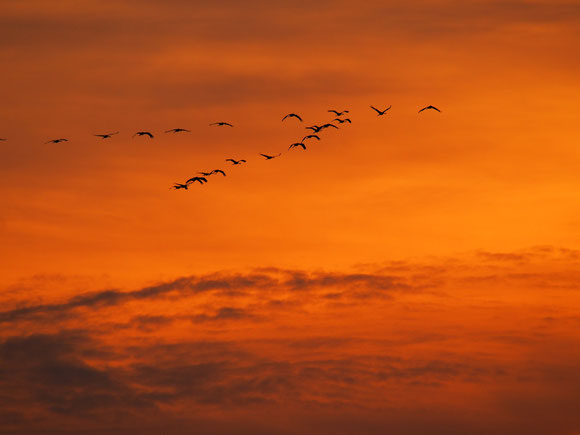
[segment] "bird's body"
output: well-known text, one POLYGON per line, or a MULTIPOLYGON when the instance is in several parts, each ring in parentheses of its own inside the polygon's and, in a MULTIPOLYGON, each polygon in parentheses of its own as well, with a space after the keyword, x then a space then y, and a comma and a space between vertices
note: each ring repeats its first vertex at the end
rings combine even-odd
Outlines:
POLYGON ((165 131, 165 133, 173 133, 186 132, 190 132, 190 130, 182 128, 176 128, 169 130, 165 131))
POLYGON ((147 131, 139 131, 134 134, 133 137, 138 136, 148 136, 152 139, 154 136, 153 134, 147 131))
POLYGON ((45 142, 45 144, 51 143, 55 143, 55 144, 63 142, 67 142, 69 140, 65 138, 58 138, 60 139, 55 139, 45 142))
POLYGON ((211 172, 199 172, 197 173, 205 177, 212 175, 213 171, 211 172))
POLYGON ((233 127, 233 125, 227 122, 217 122, 209 124, 210 126, 214 125, 221 126, 228 126, 233 127))
POLYGON ((203 177, 196 177, 198 176, 190 178, 186 181, 186 185, 188 185, 191 183, 198 182, 201 184, 207 182, 207 178, 203 177))
POLYGON ((174 183, 174 186, 171 187, 176 190, 181 189, 189 190, 188 189, 188 184, 174 183))
POLYGON ((421 109, 418 113, 420 113, 425 110, 434 110, 438 112, 442 112, 437 107, 430 105, 421 109))
POLYGON ((375 111, 377 112, 377 116, 381 116, 385 114, 392 106, 390 106, 382 111, 378 109, 371 105, 370 107, 375 111))
POLYGON ((100 137, 103 139, 107 139, 114 135, 115 135, 119 133, 117 130, 117 132, 105 134, 96 134, 93 136, 100 137))
POLYGON ((304 143, 300 142, 298 143, 294 143, 289 146, 289 150, 296 147, 302 147, 305 151, 306 149, 306 145, 305 147, 304 143))
POLYGON ((281 153, 277 154, 279 155, 275 155, 259 154, 262 156, 267 160, 270 160, 275 158, 281 156, 281 153))
POLYGON ((324 129, 331 127, 336 128, 334 129, 338 129, 339 128, 335 125, 331 123, 329 123, 322 125, 320 128, 321 130, 324 129))
POLYGON ((305 127, 305 129, 310 129, 314 132, 312 133, 318 133, 322 129, 321 126, 313 125, 314 126, 305 127))
POLYGON ((290 113, 283 117, 282 120, 283 121, 287 118, 292 117, 296 118, 301 122, 303 121, 301 117, 298 115, 294 113, 290 113))
POLYGON ((228 161, 232 162, 233 165, 238 165, 242 163, 244 163, 247 161, 243 159, 239 160, 232 159, 230 158, 231 159, 227 159, 224 161, 228 161))
POLYGON ((309 135, 305 136, 302 140, 303 143, 304 141, 304 140, 308 139, 312 139, 314 138, 318 140, 319 142, 320 138, 320 137, 314 134, 309 135))
POLYGON ((352 123, 350 119, 348 118, 343 119, 337 118, 335 118, 335 121, 339 122, 341 124, 346 122, 351 123, 352 123))
POLYGON ((222 170, 218 169, 214 169, 211 173, 211 174, 215 174, 219 173, 223 175, 224 176, 226 176, 226 173, 222 170))
POLYGON ((327 111, 330 113, 334 113, 337 117, 344 115, 343 114, 349 113, 349 111, 348 110, 340 111, 334 110, 332 109, 327 111))

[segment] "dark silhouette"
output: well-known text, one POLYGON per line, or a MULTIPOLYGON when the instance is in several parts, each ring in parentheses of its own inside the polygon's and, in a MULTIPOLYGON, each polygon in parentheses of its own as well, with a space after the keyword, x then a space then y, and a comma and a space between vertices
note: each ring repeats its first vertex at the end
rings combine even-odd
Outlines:
POLYGON ((377 112, 377 116, 381 116, 385 114, 392 106, 390 106, 382 111, 378 109, 371 105, 370 107, 375 111, 377 112))
POLYGON ((305 151, 306 149, 306 145, 305 147, 304 143, 300 142, 298 143, 294 143, 290 145, 289 150, 296 147, 302 147, 305 151))
POLYGON ((152 139, 154 137, 152 133, 145 131, 139 131, 134 134, 133 137, 138 136, 148 136, 152 139))
POLYGON ((341 112, 334 110, 330 109, 332 110, 328 110, 328 112, 333 113, 338 117, 339 116, 343 116, 341 115, 345 114, 350 112, 348 110, 340 111, 341 112))
POLYGON ((231 159, 227 159, 224 161, 228 161, 232 162, 233 165, 238 165, 242 163, 244 163, 247 161, 243 159, 239 160, 232 159, 230 158, 231 159))
POLYGON ((0 138, 0 141, 5 141, 8 139, 4 138, 0 138))
POLYGON ((224 176, 226 176, 226 173, 222 170, 218 169, 214 169, 211 173, 211 174, 215 174, 220 173, 224 176))
POLYGON ((56 139, 50 140, 44 143, 46 144, 51 143, 55 143, 55 144, 68 141, 68 139, 64 138, 59 138, 61 139, 56 139))
POLYGON ((275 158, 281 156, 281 153, 277 154, 279 155, 275 155, 259 154, 264 157, 265 157, 266 160, 270 160, 275 158))
POLYGON ((287 118, 292 117, 296 118, 301 122, 303 121, 301 117, 298 115, 294 113, 290 113, 283 117, 282 120, 283 121, 287 118))
POLYGON ((173 133, 186 132, 190 132, 190 130, 181 128, 176 128, 169 130, 165 131, 165 133, 173 133))
POLYGON ((420 113, 425 110, 430 110, 428 109, 434 110, 438 112, 440 112, 442 111, 437 108, 437 107, 430 105, 425 107, 418 111, 420 112, 417 113, 420 113))
POLYGON ((189 190, 188 189, 188 184, 174 183, 174 186, 170 187, 176 190, 181 189, 189 190))
POLYGON ((107 139, 114 135, 115 135, 119 133, 117 130, 117 132, 105 134, 96 134, 93 136, 100 137, 103 139, 107 139))
POLYGON ((339 128, 335 125, 331 123, 329 123, 322 125, 320 128, 321 130, 324 129, 331 127, 336 128, 334 129, 338 129, 339 128))
POLYGON ((193 177, 187 180, 186 183, 188 185, 197 181, 198 182, 203 185, 203 183, 207 182, 207 179, 204 177, 199 177, 195 176, 197 177, 193 177))
POLYGON ((320 126, 314 125, 313 126, 307 127, 304 128, 306 129, 310 129, 314 132, 312 133, 319 133, 322 128, 320 126))
POLYGON ((210 126, 214 125, 221 126, 228 126, 233 127, 233 125, 227 122, 217 122, 209 124, 210 126))
POLYGON ((350 119, 348 118, 343 119, 335 118, 334 120, 340 123, 341 124, 346 122, 351 123, 352 123, 350 119))
POLYGON ((320 137, 314 134, 309 135, 305 136, 302 140, 303 143, 305 141, 303 140, 314 138, 318 140, 320 140, 320 137))
POLYGON ((198 172, 198 174, 200 174, 205 177, 212 175, 213 171, 211 172, 198 172))

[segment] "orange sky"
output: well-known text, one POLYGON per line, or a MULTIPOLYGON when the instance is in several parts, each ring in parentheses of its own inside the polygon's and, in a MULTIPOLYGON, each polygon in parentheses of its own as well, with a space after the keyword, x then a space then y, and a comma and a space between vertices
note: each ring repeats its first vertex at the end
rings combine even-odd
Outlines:
POLYGON ((580 224, 579 33, 580 7, 576 1, 372 1, 246 1, 6 1, 0 1, 0 58, 2 66, 0 121, 0 177, 0 423, 1 433, 57 433, 61 430, 113 433, 178 433, 188 427, 203 433, 528 433, 580 434, 578 355, 580 224), (305 126, 332 121, 328 109, 348 109, 352 124, 326 130, 305 150, 287 148, 306 134, 305 126), (170 185, 216 167, 228 173, 185 191, 170 191, 170 185), (248 164, 232 167, 224 158, 246 158, 248 164), (299 113, 305 121, 279 120, 289 112, 299 113), (368 105, 393 108, 381 118, 368 105), (173 135, 162 132, 179 126, 193 132, 173 135), (142 129, 155 133, 155 139, 131 136, 142 129), (282 157, 266 162, 257 153, 278 154, 282 157), (92 134, 121 131, 106 141, 92 134), (443 112, 416 112, 430 103, 443 112), (208 126, 224 119, 235 128, 208 126), (61 136, 70 142, 44 144, 61 136))

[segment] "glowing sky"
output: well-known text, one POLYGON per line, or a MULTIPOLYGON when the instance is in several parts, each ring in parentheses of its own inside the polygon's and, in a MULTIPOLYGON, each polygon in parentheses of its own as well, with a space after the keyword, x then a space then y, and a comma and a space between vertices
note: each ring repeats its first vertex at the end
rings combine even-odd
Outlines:
POLYGON ((0 59, 1 63, 0 162, 0 433, 8 433, 328 433, 448 433, 579 434, 580 327, 580 109, 580 4, 576 1, 286 1, 84 0, 80 1, 0 0, 0 59), (304 150, 287 148, 309 132, 303 127, 332 121, 329 109, 348 110, 352 124, 326 130, 304 150), (227 172, 186 191, 169 190, 172 184, 217 167, 227 172), (302 115, 304 122, 280 119, 291 111, 302 115), (232 167, 224 158, 245 158, 248 164, 232 167), (142 129, 155 133, 155 139, 131 136, 142 129), (380 118, 368 106, 393 108, 380 118), (280 158, 265 162, 257 153, 279 154, 280 158), (192 133, 164 134, 175 127, 192 129, 192 133), (208 126, 215 121, 230 121, 234 128, 208 126), (106 141, 92 135, 121 131, 106 141), (431 103, 443 111, 416 112, 431 103), (62 136, 68 143, 44 144, 62 136))

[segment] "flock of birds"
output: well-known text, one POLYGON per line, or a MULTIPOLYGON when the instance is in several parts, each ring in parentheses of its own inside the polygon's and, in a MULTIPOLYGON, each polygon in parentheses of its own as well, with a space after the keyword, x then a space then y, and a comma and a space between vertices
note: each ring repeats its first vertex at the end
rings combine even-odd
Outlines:
MULTIPOLYGON (((351 118, 343 117, 350 112, 347 110, 340 111, 332 109, 327 112, 333 113, 335 117, 331 122, 320 125, 313 125, 304 128, 308 130, 312 131, 305 136, 298 142, 292 143, 288 149, 299 148, 306 150, 305 141, 313 139, 320 140, 319 134, 324 130, 328 128, 340 129, 334 122, 340 125, 345 123, 352 124, 351 118)), ((227 175, 222 169, 216 169, 206 172, 197 172, 199 174, 188 179, 183 183, 176 183, 170 188, 177 190, 181 189, 188 190, 189 186, 197 182, 202 185, 208 182, 207 177, 216 174, 227 175)), ((229 158, 224 160, 235 166, 246 163, 246 159, 238 159, 229 158)), ((370 108, 376 112, 377 116, 383 116, 390 110, 392 106, 388 106, 383 111, 371 105, 370 108)), ((282 122, 290 118, 294 118, 303 123, 302 117, 295 113, 289 113, 282 118, 282 122)), ((175 128, 165 131, 165 133, 189 133, 192 131, 184 128, 175 128)), ((146 136, 153 140, 154 134, 148 131, 138 131, 132 137, 146 136)), ((45 144, 56 144, 69 141, 66 137, 48 140, 45 144)), ((225 127, 234 127, 231 123, 222 121, 209 124, 210 126, 225 127)), ((102 139, 109 139, 113 136, 120 133, 117 131, 112 133, 100 134, 93 135, 102 139)), ((272 155, 260 153, 259 155, 265 158, 265 160, 271 160, 280 156, 283 154, 272 155)), ((432 110, 442 112, 437 107, 430 105, 419 110, 418 113, 428 110, 432 110)), ((0 141, 6 141, 6 138, 0 138, 0 141)))

